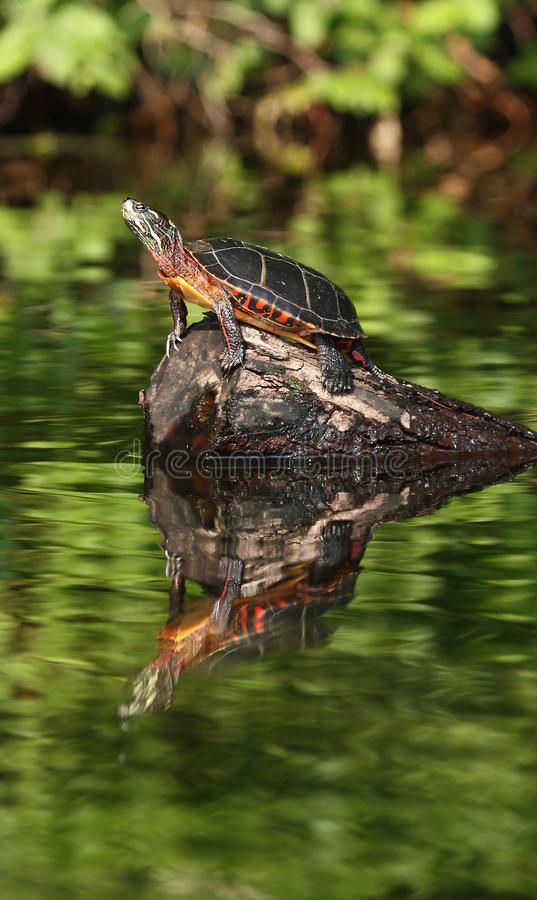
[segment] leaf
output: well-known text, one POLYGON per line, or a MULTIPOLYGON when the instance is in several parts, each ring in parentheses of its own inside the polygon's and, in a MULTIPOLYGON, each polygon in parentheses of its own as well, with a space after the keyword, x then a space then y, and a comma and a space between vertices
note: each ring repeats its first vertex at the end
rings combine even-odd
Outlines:
POLYGON ((394 112, 398 107, 398 101, 397 94, 392 87, 363 67, 355 66, 348 66, 340 69, 334 69, 328 72, 313 73, 310 80, 314 99, 323 100, 339 112, 372 113, 394 112))
POLYGON ((416 5, 413 21, 414 28, 421 34, 444 35, 454 30, 459 30, 467 32, 490 32, 496 27, 499 21, 499 8, 497 3, 492 0, 451 0, 426 0, 416 5))
POLYGON ((290 6, 289 17, 289 23, 291 34, 297 43, 313 48, 319 46, 326 37, 328 28, 328 12, 321 0, 297 0, 290 6))
POLYGON ((61 87, 69 87, 74 93, 83 94, 95 89, 115 98, 123 97, 130 88, 136 60, 124 36, 111 15, 97 8, 71 4, 60 8, 48 20, 47 40, 42 40, 36 55, 36 64, 44 78, 61 87))
POLYGON ((22 22, 14 21, 4 27, 0 34, 0 82, 6 82, 19 75, 31 65, 36 43, 39 37, 38 31, 34 27, 34 31, 22 22))
POLYGON ((396 34, 390 35, 388 33, 371 56, 368 65, 369 72, 381 81, 387 84, 397 84, 402 82, 406 74, 408 42, 403 35, 396 34))
POLYGON ((425 75, 430 77, 434 81, 444 84, 453 84, 460 80, 463 72, 460 66, 455 62, 441 43, 426 37, 413 43, 413 58, 425 75))
POLYGON ((224 55, 215 64, 212 74, 212 78, 207 81, 210 86, 216 84, 219 96, 229 98, 239 95, 242 89, 248 73, 263 63, 263 52, 258 43, 247 39, 237 42, 228 54, 224 55))

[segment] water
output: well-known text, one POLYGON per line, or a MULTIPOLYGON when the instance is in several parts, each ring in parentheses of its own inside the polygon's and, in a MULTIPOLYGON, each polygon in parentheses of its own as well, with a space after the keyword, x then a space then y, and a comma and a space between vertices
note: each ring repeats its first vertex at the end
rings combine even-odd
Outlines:
MULTIPOLYGON (((427 508, 437 511, 407 519, 397 492, 387 498, 376 486, 358 485, 352 498, 337 493, 337 481, 264 483, 171 483, 159 477, 145 486, 137 455, 143 427, 136 396, 158 361, 169 324, 165 296, 118 213, 123 193, 129 192, 177 214, 189 173, 179 173, 172 197, 168 172, 159 186, 120 185, 117 194, 42 195, 33 209, 0 209, 3 273, 0 291, 2 378, 1 608, 0 888, 5 897, 274 898, 534 898, 537 882, 535 808, 535 719, 537 711, 535 526, 537 503, 535 472, 436 505, 432 488, 427 508), (207 600, 220 592, 230 551, 241 549, 257 613, 234 608, 232 625, 217 647, 180 635, 176 618, 182 594, 192 620, 206 636, 207 600)), ((204 222, 193 197, 184 215, 190 235, 228 233, 283 249, 334 275, 356 299, 373 358, 388 370, 535 425, 535 264, 530 245, 477 214, 470 216, 439 195, 408 196, 391 176, 361 170, 310 182, 281 221, 251 174, 227 174, 224 201, 210 205, 204 222)))

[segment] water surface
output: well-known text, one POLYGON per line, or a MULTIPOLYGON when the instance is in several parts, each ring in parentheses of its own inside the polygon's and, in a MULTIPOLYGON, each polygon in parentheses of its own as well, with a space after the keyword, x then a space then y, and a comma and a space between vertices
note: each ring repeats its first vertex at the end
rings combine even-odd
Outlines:
MULTIPOLYGON (((294 577, 337 600, 308 618, 296 614, 289 629, 269 642, 250 640, 183 671, 163 711, 125 715, 137 677, 159 652, 157 637, 168 619, 171 573, 147 504, 139 499, 146 489, 138 457, 143 424, 136 398, 159 359, 169 323, 165 292, 120 219, 125 184, 115 194, 42 195, 31 209, 0 209, 3 268, 0 289, 2 472, 0 551, 2 559, 0 718, 1 890, 11 898, 41 896, 243 898, 534 897, 537 883, 535 805, 537 666, 535 521, 537 501, 535 472, 454 499, 430 515, 355 524, 351 560, 326 558, 321 570, 294 558, 294 577)), ((228 202, 197 226, 283 249, 335 277, 356 301, 374 360, 389 370, 535 426, 535 262, 530 246, 435 194, 409 197, 392 176, 362 170, 311 181, 281 222, 254 180, 228 179, 228 202)), ((316 523, 327 518, 322 498, 287 497, 291 518, 282 546, 305 547, 316 523)), ((216 574, 209 586, 191 570, 184 587, 187 610, 218 592, 216 574)), ((183 188, 173 195, 156 185, 146 199, 178 218, 183 188)), ((224 506, 224 532, 233 538, 247 519, 243 501, 224 506)), ((249 516, 254 531, 265 500, 254 495, 249 516)), ((191 209, 184 212, 190 237, 200 237, 191 209)), ((195 506, 194 516, 206 515, 210 531, 214 509, 195 506)), ((276 535, 274 502, 263 522, 276 535)), ((137 184, 128 193, 146 196, 137 184)))

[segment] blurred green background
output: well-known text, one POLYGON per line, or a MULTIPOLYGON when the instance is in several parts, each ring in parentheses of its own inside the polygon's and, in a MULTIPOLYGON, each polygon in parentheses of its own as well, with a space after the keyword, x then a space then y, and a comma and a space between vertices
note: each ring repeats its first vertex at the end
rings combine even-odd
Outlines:
POLYGON ((375 0, 286 0, 126 3, 8 0, 0 7, 0 462, 0 738, 0 895, 15 898, 123 898, 399 900, 534 900, 537 889, 534 816, 536 756, 535 474, 456 500, 433 516, 382 525, 366 552, 354 602, 328 615, 334 635, 325 647, 180 679, 173 707, 165 714, 122 723, 116 712, 128 695, 127 681, 155 655, 155 635, 166 619, 168 586, 159 536, 150 524, 138 458, 142 421, 136 398, 160 358, 169 323, 166 295, 151 264, 120 220, 120 201, 129 193, 171 213, 188 238, 224 233, 286 251, 333 276, 355 300, 374 360, 388 370, 536 426, 537 344, 535 226, 537 4, 458 0, 386 3, 375 0), (131 478, 115 470, 114 458, 125 451, 133 453, 131 478))
MULTIPOLYGON (((366 156, 385 164, 398 164, 406 147, 419 147, 430 164, 461 170, 462 180, 496 170, 532 140, 537 63, 537 12, 534 2, 511 0, 403 0, 391 3, 376 0, 202 0, 194 4, 184 0, 102 0, 5 0, 0 13, 0 121, 10 135, 41 134, 40 150, 50 150, 57 135, 125 136, 184 153, 208 137, 232 143, 259 162, 298 176, 314 169, 344 166, 366 156)), ((451 189, 463 192, 462 182, 451 189)))

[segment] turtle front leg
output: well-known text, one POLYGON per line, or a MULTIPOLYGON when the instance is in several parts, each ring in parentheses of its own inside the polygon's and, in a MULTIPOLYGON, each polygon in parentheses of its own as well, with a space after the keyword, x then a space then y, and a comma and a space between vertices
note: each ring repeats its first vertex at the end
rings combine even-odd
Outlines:
POLYGON ((245 354, 245 346, 240 327, 235 315, 231 302, 227 296, 223 296, 222 298, 214 302, 214 310, 217 316, 223 335, 226 346, 224 352, 220 357, 220 361, 224 376, 228 376, 236 366, 240 365, 244 362, 245 354))
POLYGON ((351 369, 341 352, 337 344, 337 340, 331 336, 323 334, 316 334, 312 337, 317 347, 321 368, 321 382, 323 387, 332 394, 341 394, 350 392, 353 388, 353 377, 351 369))
POLYGON ((187 309, 181 292, 176 289, 172 289, 169 293, 169 301, 174 325, 174 329, 168 334, 166 345, 166 356, 170 357, 170 350, 177 350, 182 339, 186 331, 187 324, 187 309))

